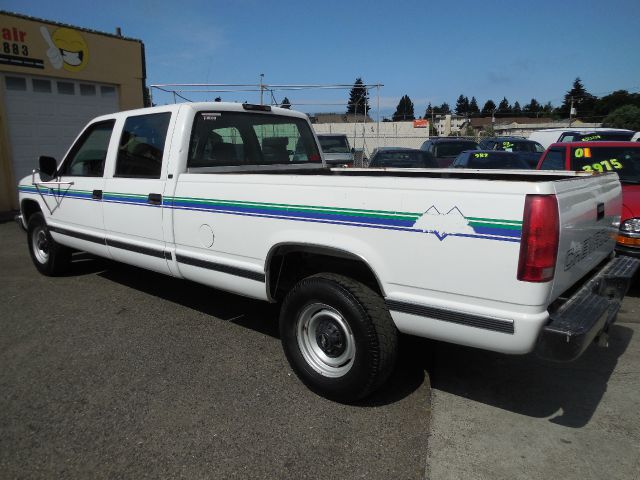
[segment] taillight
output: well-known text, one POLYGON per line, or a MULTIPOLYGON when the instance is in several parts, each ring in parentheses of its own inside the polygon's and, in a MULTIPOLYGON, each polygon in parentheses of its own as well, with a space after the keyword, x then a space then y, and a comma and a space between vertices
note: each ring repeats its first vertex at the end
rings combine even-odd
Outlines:
POLYGON ((553 278, 557 256, 559 236, 559 216, 557 200, 555 195, 526 195, 525 202, 523 226, 521 240, 517 280, 532 282, 546 282, 553 278))

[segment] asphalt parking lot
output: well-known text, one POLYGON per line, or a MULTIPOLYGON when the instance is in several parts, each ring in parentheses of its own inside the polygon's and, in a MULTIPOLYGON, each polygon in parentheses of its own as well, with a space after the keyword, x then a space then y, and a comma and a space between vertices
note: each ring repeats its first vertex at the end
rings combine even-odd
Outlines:
POLYGON ((560 366, 528 357, 513 357, 405 337, 398 371, 385 389, 357 406, 340 405, 314 395, 299 382, 286 363, 277 335, 277 310, 271 306, 124 265, 79 255, 69 276, 51 279, 38 274, 27 255, 25 236, 13 222, 0 225, 0 477, 5 478, 455 478, 636 478, 640 467, 640 285, 637 279, 613 330, 610 349, 591 348, 577 363, 560 366))

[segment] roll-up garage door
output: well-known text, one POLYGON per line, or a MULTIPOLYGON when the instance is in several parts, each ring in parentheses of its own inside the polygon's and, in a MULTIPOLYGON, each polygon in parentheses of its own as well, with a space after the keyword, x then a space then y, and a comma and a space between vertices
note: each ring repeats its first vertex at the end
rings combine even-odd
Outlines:
POLYGON ((75 138, 90 119, 103 114, 119 111, 118 91, 116 87, 108 85, 62 79, 21 75, 7 73, 3 77, 5 97, 5 108, 14 177, 16 182, 33 170, 37 166, 39 155, 54 156, 59 162, 75 138))

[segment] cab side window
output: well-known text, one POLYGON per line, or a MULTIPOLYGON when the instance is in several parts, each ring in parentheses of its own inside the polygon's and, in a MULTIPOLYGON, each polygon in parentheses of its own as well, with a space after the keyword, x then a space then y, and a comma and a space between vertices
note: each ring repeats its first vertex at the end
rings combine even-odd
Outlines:
POLYGON ((565 149, 553 149, 548 152, 541 166, 542 170, 565 170, 565 149))
POLYGON ((109 120, 91 125, 73 147, 61 168, 60 175, 65 176, 75 176, 102 177, 109 144, 113 130, 115 120, 109 120))
POLYGON ((165 143, 171 112, 127 117, 119 144, 115 173, 115 177, 152 178, 160 178, 165 143))

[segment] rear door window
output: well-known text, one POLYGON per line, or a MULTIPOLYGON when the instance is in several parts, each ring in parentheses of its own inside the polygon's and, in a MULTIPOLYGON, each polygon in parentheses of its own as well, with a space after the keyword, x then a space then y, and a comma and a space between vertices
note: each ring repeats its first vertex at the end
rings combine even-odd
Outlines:
POLYGON ((116 177, 151 178, 160 178, 166 137, 171 114, 170 112, 135 116, 127 117, 119 143, 115 174, 116 177))

